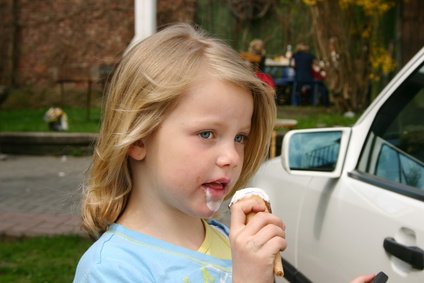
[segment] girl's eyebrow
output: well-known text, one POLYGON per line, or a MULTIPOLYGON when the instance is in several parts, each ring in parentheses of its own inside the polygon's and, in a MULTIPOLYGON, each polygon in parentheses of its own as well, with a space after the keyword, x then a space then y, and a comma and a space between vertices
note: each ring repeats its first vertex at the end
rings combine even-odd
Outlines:
POLYGON ((251 131, 251 127, 252 127, 250 123, 249 125, 243 126, 239 129, 241 129, 241 131, 246 132, 250 132, 251 131))
MULTIPOLYGON (((198 126, 202 127, 204 123, 207 128, 212 127, 219 127, 224 126, 227 122, 227 120, 222 121, 222 118, 220 118, 204 115, 206 116, 199 117, 194 120, 191 119, 186 122, 186 125, 194 126, 198 126)), ((239 128, 239 131, 248 133, 251 131, 252 125, 250 121, 249 122, 249 123, 244 125, 239 128)))

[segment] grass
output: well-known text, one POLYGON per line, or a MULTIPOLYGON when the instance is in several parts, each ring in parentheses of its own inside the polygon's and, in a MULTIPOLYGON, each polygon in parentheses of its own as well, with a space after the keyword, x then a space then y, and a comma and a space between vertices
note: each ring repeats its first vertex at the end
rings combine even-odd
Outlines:
POLYGON ((0 237, 0 282, 15 282, 24 283, 29 282, 33 283, 42 282, 72 282, 77 262, 86 249, 91 245, 91 240, 79 236, 69 235, 64 236, 23 238, 0 237))
MULTIPOLYGON (((298 121, 297 129, 321 127, 342 126, 352 126, 359 116, 351 118, 345 117, 341 114, 336 112, 334 108, 329 108, 306 106, 297 107, 287 106, 278 106, 278 118, 295 119, 298 121)), ((43 132, 48 131, 48 126, 43 120, 44 113, 48 109, 19 109, 17 110, 4 110, 0 111, 0 132, 4 132, 8 131, 15 132, 43 132)), ((68 107, 63 109, 68 114, 69 128, 69 132, 81 132, 94 133, 98 131, 100 122, 100 108, 93 108, 90 112, 90 119, 86 120, 87 114, 85 108, 72 108, 68 107)))
MULTIPOLYGON (((65 94, 62 97, 57 91, 47 90, 18 89, 13 91, 8 95, 6 100, 0 103, 0 132, 10 131, 11 132, 48 132, 48 125, 43 119, 44 114, 51 106, 60 105, 65 105, 64 110, 68 114, 69 132, 83 132, 94 133, 98 132, 101 112, 100 108, 103 97, 100 89, 94 89, 92 96, 92 100, 89 119, 87 119, 86 100, 86 95, 85 88, 76 88, 75 85, 73 89, 67 89, 65 94)), ((358 116, 351 118, 345 117, 333 107, 326 108, 324 107, 304 106, 296 107, 285 105, 278 107, 278 118, 293 119, 298 120, 297 129, 309 128, 339 126, 351 126, 357 120, 358 116)))
POLYGON ((67 85, 66 90, 62 96, 57 89, 48 88, 35 90, 30 88, 23 88, 11 90, 7 95, 0 99, 0 132, 10 131, 13 132, 45 132, 49 131, 47 123, 43 119, 45 113, 50 107, 63 105, 62 109, 67 113, 69 128, 69 132, 88 132, 93 133, 98 132, 101 111, 100 108, 103 97, 101 91, 98 86, 94 88, 91 97, 89 120, 86 109, 87 103, 87 95, 85 86, 74 85, 73 87, 67 85))
POLYGON ((331 107, 325 108, 326 107, 303 106, 299 107, 287 106, 278 106, 278 118, 291 119, 296 119, 298 123, 296 128, 299 129, 325 127, 344 126, 349 127, 353 125, 359 117, 361 113, 357 113, 352 117, 347 117, 343 114, 336 111, 335 107, 331 107))
MULTIPOLYGON (((30 109, 4 110, 0 111, 0 132, 4 132, 8 131, 13 132, 45 132, 49 131, 47 123, 43 119, 44 114, 48 108, 44 109, 30 109)), ((90 109, 90 117, 88 120, 86 109, 80 108, 63 108, 68 117, 69 132, 84 132, 93 133, 98 131, 100 118, 100 108, 94 108, 90 109)))

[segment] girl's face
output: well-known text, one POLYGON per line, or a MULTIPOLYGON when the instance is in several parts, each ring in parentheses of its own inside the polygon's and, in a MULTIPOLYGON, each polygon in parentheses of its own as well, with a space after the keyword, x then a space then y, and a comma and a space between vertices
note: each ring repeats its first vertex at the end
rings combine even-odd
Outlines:
POLYGON ((177 106, 167 117, 155 133, 143 142, 145 156, 137 170, 132 174, 140 174, 138 179, 143 196, 156 203, 163 209, 168 209, 190 215, 204 218, 211 217, 218 209, 223 199, 232 189, 239 177, 243 166, 245 142, 249 135, 253 110, 253 100, 249 91, 229 83, 208 76, 208 78, 197 82, 186 93, 182 95, 177 106))

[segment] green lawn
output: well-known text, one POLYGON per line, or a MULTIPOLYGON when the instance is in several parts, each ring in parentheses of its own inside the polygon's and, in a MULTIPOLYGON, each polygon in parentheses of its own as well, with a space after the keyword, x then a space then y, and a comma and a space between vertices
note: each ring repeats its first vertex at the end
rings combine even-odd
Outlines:
POLYGON ((338 113, 334 107, 330 107, 326 108, 325 107, 303 106, 298 107, 288 106, 278 106, 278 118, 287 119, 296 119, 298 123, 296 128, 299 129, 312 128, 323 127, 346 126, 352 126, 356 121, 359 117, 358 112, 353 118, 345 117, 342 113, 338 113))
MULTIPOLYGON (((329 108, 306 106, 297 107, 287 106, 278 106, 278 118, 295 119, 298 121, 298 129, 308 128, 338 126, 351 126, 357 120, 358 116, 351 118, 344 117, 342 114, 336 112, 334 108, 329 108)), ((32 132, 30 131, 41 132, 48 131, 48 126, 43 120, 44 113, 48 109, 27 109, 23 110, 0 110, 0 132, 10 131, 15 132, 32 132)), ((85 108, 65 108, 64 111, 68 114, 69 128, 69 132, 89 132, 94 133, 98 131, 100 122, 100 108, 94 108, 90 110, 90 119, 87 121, 87 114, 85 108)))
MULTIPOLYGON (((15 132, 41 132, 48 131, 48 125, 43 119, 45 113, 48 109, 27 109, 23 110, 0 110, 0 132, 10 131, 15 132)), ((100 118, 100 108, 95 108, 91 109, 89 119, 87 119, 87 113, 86 109, 80 108, 63 108, 68 117, 69 132, 89 132, 93 133, 98 131, 100 118)))
POLYGON ((78 260, 91 243, 91 240, 77 236, 55 236, 53 237, 15 238, 7 237, 0 237, 0 282, 38 283, 57 282, 72 282, 78 260))

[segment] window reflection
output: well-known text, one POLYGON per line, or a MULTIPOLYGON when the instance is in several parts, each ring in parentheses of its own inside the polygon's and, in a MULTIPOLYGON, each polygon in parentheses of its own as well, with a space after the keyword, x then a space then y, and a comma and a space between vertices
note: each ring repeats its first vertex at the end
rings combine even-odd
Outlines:
POLYGON ((414 187, 424 189, 424 164, 421 162, 406 154, 387 145, 383 145, 380 152, 375 174, 377 176, 396 182, 408 185, 414 187))
POLYGON ((302 133, 294 134, 290 141, 289 163, 292 170, 304 170, 327 171, 334 171, 335 168, 340 147, 341 131, 330 131, 332 132, 302 133))

